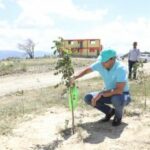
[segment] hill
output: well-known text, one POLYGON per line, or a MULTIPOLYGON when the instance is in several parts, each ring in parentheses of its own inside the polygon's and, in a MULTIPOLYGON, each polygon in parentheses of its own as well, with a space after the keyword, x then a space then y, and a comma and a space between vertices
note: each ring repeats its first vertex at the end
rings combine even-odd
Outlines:
MULTIPOLYGON (((10 50, 0 50, 0 60, 10 58, 10 57, 13 58, 26 58, 27 56, 25 52, 24 51, 10 50)), ((46 55, 51 55, 52 53, 48 51, 37 51, 39 50, 35 51, 35 57, 42 57, 46 55)))

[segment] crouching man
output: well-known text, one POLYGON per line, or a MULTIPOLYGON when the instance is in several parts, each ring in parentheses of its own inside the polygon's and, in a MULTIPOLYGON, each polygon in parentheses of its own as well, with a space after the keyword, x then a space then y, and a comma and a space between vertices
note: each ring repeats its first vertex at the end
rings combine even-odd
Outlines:
POLYGON ((116 58, 116 51, 111 49, 106 49, 101 52, 96 62, 79 73, 72 78, 71 83, 72 84, 73 84, 75 80, 93 71, 98 71, 104 82, 105 87, 103 91, 96 92, 92 92, 87 94, 84 99, 87 104, 91 105, 99 110, 105 114, 105 117, 100 121, 105 122, 109 121, 112 116, 114 116, 112 123, 112 126, 117 126, 121 124, 121 120, 122 120, 124 106, 128 105, 131 100, 129 91, 128 80, 128 74, 126 69, 116 58), (113 108, 109 105, 107 104, 112 104, 113 108))

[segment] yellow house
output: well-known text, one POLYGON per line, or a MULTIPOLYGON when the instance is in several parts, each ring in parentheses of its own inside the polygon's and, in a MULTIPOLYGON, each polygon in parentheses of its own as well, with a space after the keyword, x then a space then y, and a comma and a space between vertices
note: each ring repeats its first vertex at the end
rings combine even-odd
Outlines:
POLYGON ((95 57, 99 55, 99 54, 102 49, 102 45, 101 44, 100 39, 66 39, 68 40, 64 40, 64 48, 69 49, 72 51, 73 55, 73 56, 86 57, 95 57))

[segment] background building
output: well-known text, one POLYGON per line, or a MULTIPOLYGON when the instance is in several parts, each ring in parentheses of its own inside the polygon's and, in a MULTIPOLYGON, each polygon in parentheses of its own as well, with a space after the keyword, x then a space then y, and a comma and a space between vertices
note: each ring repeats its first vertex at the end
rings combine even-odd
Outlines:
POLYGON ((74 53, 72 54, 73 56, 84 57, 97 57, 102 49, 102 45, 101 44, 100 39, 67 39, 69 40, 64 40, 64 48, 69 49, 74 53))

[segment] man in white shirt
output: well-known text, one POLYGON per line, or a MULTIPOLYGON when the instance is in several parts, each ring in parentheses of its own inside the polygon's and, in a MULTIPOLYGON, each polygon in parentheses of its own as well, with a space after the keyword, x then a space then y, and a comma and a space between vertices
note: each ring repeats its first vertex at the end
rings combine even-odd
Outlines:
POLYGON ((133 75, 133 79, 136 79, 136 74, 137 70, 135 69, 133 73, 133 68, 135 64, 136 66, 136 64, 139 60, 140 55, 140 51, 141 50, 137 49, 137 42, 133 42, 133 49, 130 50, 128 56, 128 63, 129 67, 128 65, 129 69, 129 79, 132 79, 132 73, 133 75))

